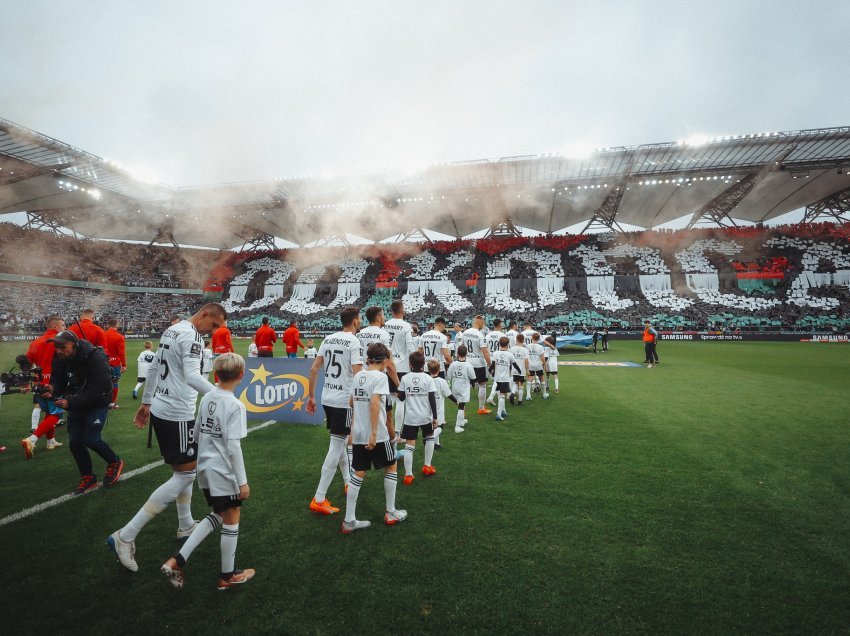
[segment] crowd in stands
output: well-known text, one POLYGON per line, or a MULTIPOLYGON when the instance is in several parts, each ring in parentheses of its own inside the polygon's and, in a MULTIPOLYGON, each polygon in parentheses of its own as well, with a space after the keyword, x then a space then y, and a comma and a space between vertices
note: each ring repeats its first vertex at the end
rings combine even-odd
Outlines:
MULTIPOLYGON (((21 251, 38 252, 39 258, 18 257, 19 248, 4 239, 0 251, 0 271, 15 273, 32 266, 30 275, 88 281, 99 272, 91 263, 99 246, 107 245, 108 261, 123 251, 121 265, 99 273, 112 285, 164 280, 165 273, 178 286, 224 289, 222 299, 236 327, 250 328, 261 314, 283 321, 294 319, 309 328, 333 325, 340 305, 388 304, 395 298, 403 298, 411 320, 426 320, 442 314, 453 322, 477 312, 490 316, 508 316, 570 328, 582 326, 634 327, 647 317, 672 328, 707 328, 720 323, 756 328, 781 328, 814 324, 843 328, 850 326, 850 224, 801 224, 793 226, 729 228, 446 241, 424 245, 411 243, 227 253, 82 241, 39 233, 45 243, 21 251)), ((172 313, 190 310, 201 298, 166 294, 114 294, 54 287, 44 295, 44 286, 6 285, 0 297, 0 321, 22 327, 54 311, 61 313, 88 305, 105 307, 101 314, 130 315, 143 326, 172 313)), ((4 236, 31 239, 30 231, 0 223, 4 236)))

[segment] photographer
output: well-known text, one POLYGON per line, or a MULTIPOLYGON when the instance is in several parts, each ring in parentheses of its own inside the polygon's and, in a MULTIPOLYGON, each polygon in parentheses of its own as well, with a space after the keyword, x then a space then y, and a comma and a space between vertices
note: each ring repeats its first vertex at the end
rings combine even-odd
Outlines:
POLYGON ((64 330, 64 320, 54 315, 48 318, 46 332, 30 344, 26 356, 29 363, 33 365, 34 383, 32 387, 36 403, 46 415, 43 421, 35 428, 30 436, 20 441, 27 459, 32 459, 37 441, 43 436, 47 439, 47 450, 53 450, 61 446, 61 443, 55 440, 55 429, 63 411, 54 401, 44 396, 45 388, 50 382, 55 346, 51 339, 59 332, 64 330), (40 378, 37 370, 40 369, 40 378))
POLYGON ((93 473, 89 448, 102 457, 107 464, 103 485, 110 486, 117 481, 125 464, 100 436, 107 419, 112 392, 112 377, 107 355, 86 340, 81 340, 71 331, 62 331, 48 341, 55 343, 55 354, 50 391, 46 396, 54 399, 56 405, 68 411, 68 425, 69 446, 81 474, 81 480, 75 491, 79 495, 97 486, 97 479, 93 473))

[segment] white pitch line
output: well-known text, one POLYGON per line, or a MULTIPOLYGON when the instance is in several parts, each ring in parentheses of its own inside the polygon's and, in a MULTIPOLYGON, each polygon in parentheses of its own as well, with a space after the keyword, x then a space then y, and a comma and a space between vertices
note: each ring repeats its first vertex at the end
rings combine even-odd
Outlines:
MULTIPOLYGON (((103 487, 100 483, 98 486, 80 495, 70 493, 42 503, 7 516, 0 519, 0 527, 4 526, 23 519, 42 511, 58 505, 73 499, 77 499, 81 496, 87 495, 103 487)), ((131 478, 149 471, 164 464, 163 460, 158 460, 127 472, 123 473, 119 481, 125 481, 131 478)), ((273 419, 247 429, 249 433, 263 429, 275 423, 273 419)))

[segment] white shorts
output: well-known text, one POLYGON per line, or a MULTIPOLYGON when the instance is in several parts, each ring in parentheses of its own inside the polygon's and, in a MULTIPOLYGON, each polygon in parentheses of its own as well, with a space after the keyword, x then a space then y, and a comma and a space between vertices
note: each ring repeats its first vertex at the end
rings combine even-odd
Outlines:
POLYGON ((465 392, 459 393, 453 392, 454 397, 456 398, 458 402, 469 403, 470 397, 470 391, 468 388, 465 392))
POLYGON ((553 357, 549 359, 546 363, 546 370, 549 372, 558 372, 558 359, 553 357))

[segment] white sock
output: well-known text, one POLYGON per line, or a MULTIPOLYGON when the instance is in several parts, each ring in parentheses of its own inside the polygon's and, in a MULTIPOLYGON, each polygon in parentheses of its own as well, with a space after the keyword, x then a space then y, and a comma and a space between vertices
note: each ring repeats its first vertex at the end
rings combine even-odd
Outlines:
POLYGON ((224 524, 221 527, 221 574, 227 574, 232 573, 235 569, 235 556, 238 539, 239 529, 239 524, 230 525, 224 524))
POLYGON ((554 386, 556 391, 560 390, 559 389, 559 378, 556 376, 554 379, 554 386))
POLYGON ((517 385, 518 391, 517 390, 518 401, 521 403, 523 401, 523 397, 524 393, 522 385, 517 385))
POLYGON ((183 566, 194 550, 207 536, 221 525, 222 521, 222 517, 213 511, 203 519, 188 538, 179 551, 178 565, 183 566))
POLYGON ((350 466, 352 451, 352 446, 346 446, 341 453, 339 459, 338 464, 339 470, 345 485, 349 485, 352 472, 351 471, 350 466))
POLYGON ((456 426, 462 427, 464 423, 464 411, 462 410, 458 410, 456 417, 456 426))
POLYGON ((405 409, 404 402, 395 399, 394 410, 394 421, 396 426, 396 430, 400 431, 403 426, 404 420, 405 409))
POLYGON ((332 481, 341 460, 341 455, 345 454, 345 438, 331 435, 329 443, 329 448, 322 466, 320 481, 314 498, 318 504, 325 500, 327 491, 332 481))
POLYGON ((531 394, 531 382, 527 382, 526 385, 526 399, 530 398, 531 394))
POLYGON ((356 520, 356 505, 363 479, 356 475, 352 475, 350 480, 348 492, 346 498, 345 522, 350 522, 356 520))
POLYGON ((31 417, 31 429, 34 430, 36 429, 39 423, 41 414, 41 408, 38 406, 34 406, 31 417))
POLYGON ((141 388, 144 385, 141 382, 136 384, 134 389, 133 391, 137 393, 141 388))
POLYGON ((413 475, 413 454, 416 447, 412 445, 406 444, 405 447, 406 452, 403 457, 404 464, 405 470, 405 475, 413 475))
POLYGON ((424 453, 424 465, 429 466, 433 465, 432 464, 435 445, 435 442, 433 437, 432 437, 425 440, 424 453))
POLYGON ((122 541, 131 542, 135 540, 138 535, 148 522, 161 512, 193 483, 196 471, 186 471, 182 472, 173 472, 171 478, 157 488, 142 507, 125 527, 120 530, 119 537, 122 541))
POLYGON ((494 381, 492 388, 489 394, 488 399, 491 400, 493 399, 497 391, 497 385, 494 381))
POLYGON ((384 478, 385 502, 387 512, 395 512, 395 501, 397 485, 397 473, 393 472, 386 472, 384 478))
POLYGON ((36 444, 39 438, 34 434, 32 434, 27 438, 32 444, 36 444))
POLYGON ((497 414, 502 414, 506 412, 505 409, 505 399, 503 394, 500 394, 498 400, 497 414))
POLYGON ((193 489, 193 484, 190 483, 186 489, 178 495, 175 501, 180 531, 185 531, 192 528, 194 521, 191 510, 191 501, 193 489))
POLYGON ((478 393, 479 409, 484 409, 485 405, 486 393, 486 386, 479 385, 478 393))
POLYGON ((442 426, 441 426, 434 430, 434 437, 435 445, 439 445, 440 443, 440 437, 442 430, 442 426))

